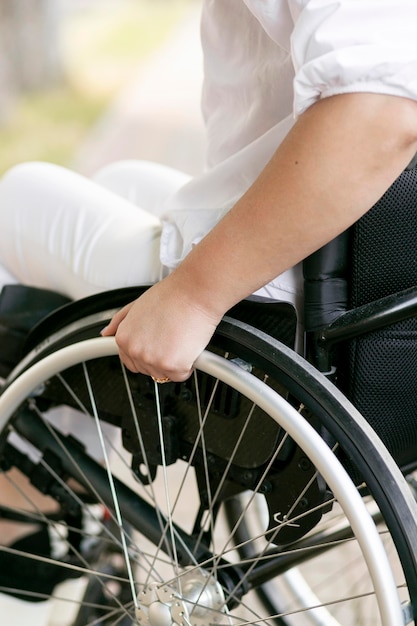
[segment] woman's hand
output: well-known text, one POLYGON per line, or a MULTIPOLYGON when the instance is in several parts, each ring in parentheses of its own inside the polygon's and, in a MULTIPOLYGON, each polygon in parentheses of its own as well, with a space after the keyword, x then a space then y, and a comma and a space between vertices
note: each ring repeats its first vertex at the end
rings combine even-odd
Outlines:
POLYGON ((168 378, 173 381, 183 381, 191 375, 195 360, 207 345, 220 319, 216 319, 193 302, 189 296, 181 292, 173 278, 168 277, 145 292, 140 298, 124 307, 115 315, 110 323, 102 332, 103 336, 115 336, 121 360, 129 370, 149 375, 155 378, 168 378))
POLYGON ((345 230, 371 208, 408 164, 417 151, 417 103, 405 98, 378 94, 354 93, 325 98, 314 104, 301 116, 255 182, 223 218, 186 257, 174 272, 116 315, 103 334, 115 335, 122 360, 132 371, 177 381, 185 380, 192 372, 194 362, 207 344, 221 318, 232 306, 275 278, 345 230))

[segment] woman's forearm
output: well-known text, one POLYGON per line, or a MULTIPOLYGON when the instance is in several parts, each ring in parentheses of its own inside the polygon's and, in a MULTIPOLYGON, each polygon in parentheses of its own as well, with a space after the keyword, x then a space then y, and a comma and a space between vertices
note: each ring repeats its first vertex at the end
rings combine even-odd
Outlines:
POLYGON ((417 151, 417 102, 396 97, 370 94, 351 94, 329 98, 317 103, 302 116, 255 183, 227 215, 185 260, 176 273, 175 282, 191 292, 193 300, 217 315, 222 315, 229 307, 256 290, 330 240, 351 225, 373 205, 401 172, 417 151))

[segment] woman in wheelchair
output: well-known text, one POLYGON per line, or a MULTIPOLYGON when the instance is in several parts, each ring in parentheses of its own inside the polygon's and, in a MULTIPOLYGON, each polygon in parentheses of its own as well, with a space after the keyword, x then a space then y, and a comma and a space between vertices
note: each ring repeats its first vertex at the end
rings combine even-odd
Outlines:
MULTIPOLYGON (((172 561, 175 574, 181 568, 183 582, 174 583, 174 574, 153 576, 157 561, 147 549, 137 554, 142 574, 136 579, 128 565, 115 571, 134 592, 124 604, 116 593, 102 622, 92 615, 95 597, 88 599, 88 618, 80 610, 72 624, 195 623, 199 621, 298 624, 294 609, 282 609, 280 586, 271 601, 266 587, 284 572, 286 549, 313 529, 339 493, 332 466, 320 466, 323 449, 311 461, 297 449, 306 420, 312 441, 317 433, 337 462, 348 457, 355 467, 345 464, 353 485, 361 475, 358 494, 371 496, 394 539, 410 592, 404 605, 385 606, 387 589, 376 593, 382 624, 410 623, 413 618, 413 557, 410 553, 414 508, 394 467, 376 443, 365 468, 356 458, 365 459, 372 435, 327 382, 309 370, 300 357, 274 345, 281 361, 242 339, 246 329, 230 331, 220 323, 224 316, 252 294, 295 306, 298 322, 297 351, 302 349, 303 290, 301 261, 351 227, 376 204, 413 159, 417 149, 417 47, 415 32, 417 7, 408 0, 316 2, 203 1, 202 36, 205 64, 203 107, 208 134, 207 171, 195 178, 159 165, 132 161, 110 165, 90 180, 51 164, 29 163, 15 167, 0 180, 0 275, 3 285, 19 283, 57 292, 72 301, 122 287, 152 284, 122 307, 104 305, 91 326, 104 337, 101 345, 109 346, 114 336, 121 361, 131 373, 139 373, 134 394, 145 393, 137 425, 109 409, 104 420, 121 429, 123 446, 132 456, 131 466, 137 482, 152 486, 158 468, 185 461, 196 470, 201 509, 189 534, 173 524, 155 539, 153 528, 167 512, 158 510, 146 530, 140 528, 148 508, 120 510, 135 530, 144 533, 150 543, 168 544, 164 559, 172 561), (253 391, 261 412, 274 413, 259 400, 270 392, 257 390, 260 383, 288 402, 294 433, 282 417, 278 432, 268 424, 252 434, 254 460, 235 462, 227 444, 233 423, 244 436, 240 413, 229 419, 202 403, 214 426, 203 446, 200 435, 179 435, 180 416, 187 421, 183 398, 196 395, 197 370, 212 378, 214 365, 199 360, 206 347, 232 354, 264 372, 253 391), (244 501, 243 486, 266 496, 269 542, 262 555, 274 555, 274 566, 246 566, 253 552, 241 507, 237 513, 230 503, 244 501), (287 523, 294 506, 286 502, 277 477, 290 468, 304 468, 311 482, 296 506, 314 496, 321 514, 305 513, 305 522, 287 523), (211 543, 219 506, 223 500, 239 562, 234 566, 211 543), (164 434, 168 440, 151 454, 146 450, 157 435, 150 425, 140 437, 136 429, 155 420, 148 400, 160 396, 164 434), (397 483, 394 498, 385 488, 376 468, 381 462, 397 483), (337 414, 349 414, 350 434, 324 417, 335 418, 331 403, 339 403, 337 414), (205 445, 217 470, 209 477, 210 489, 203 487, 205 445), (262 610, 242 599, 252 589, 256 590, 262 610), (402 514, 390 520, 393 502, 401 501, 402 514), (312 389, 322 385, 328 397, 319 401, 312 389), (288 357, 293 365, 292 384, 284 365, 288 357), (223 564, 215 577, 207 563, 223 564), (234 607, 241 607, 243 618, 235 617, 234 607), (151 381, 170 383, 159 388, 151 381)), ((19 574, 8 592, 6 570, 28 529, 11 514, 10 536, 4 542, 12 551, 0 554, 0 577, 3 594, 18 595, 20 604, 46 605, 45 597, 62 578, 54 572, 51 588, 33 591, 19 585, 19 574)), ((4 433, 16 432, 36 447, 28 409, 22 410, 8 398, 26 368, 40 358, 25 348, 26 360, 7 378, 0 410, 4 433)), ((76 497, 83 493, 113 509, 103 487, 91 488, 88 461, 82 457, 85 474, 65 466, 58 482, 77 481, 76 497)), ((311 624, 368 624, 372 621, 348 621, 324 599, 322 608, 308 611, 311 624)), ((9 485, 9 467, 23 468, 26 462, 5 442, 2 464, 9 485)), ((239 377, 254 377, 253 372, 220 374, 214 376, 237 393, 254 397, 239 387, 239 377)), ((135 550, 128 530, 120 541, 120 552, 135 550)), ((55 497, 45 479, 40 489, 62 505, 65 496, 55 497)), ((49 326, 54 349, 66 347, 49 326)), ((370 569, 378 590, 378 573, 372 556, 370 569)), ((82 403, 69 398, 63 403, 79 411, 82 403)), ((349 527, 359 523, 347 504, 349 527)), ((45 528, 40 512, 31 529, 45 528)), ((52 442, 47 454, 63 457, 52 442)), ((40 356, 48 358, 50 350, 41 342, 40 356)), ((116 509, 112 521, 115 527, 122 525, 116 509)), ((304 576, 295 586, 312 586, 304 576)), ((177 502, 167 502, 163 509, 174 510, 177 502)), ((67 335, 84 338, 78 328, 67 335)), ((49 505, 38 508, 54 516, 49 505)), ((341 487, 340 501, 344 504, 345 488, 341 487)), ((216 399, 220 392, 207 384, 216 399)), ((16 505, 8 495, 10 511, 16 505)), ((77 555, 76 570, 84 556, 77 555)), ((50 439, 44 428, 41 438, 50 439)))

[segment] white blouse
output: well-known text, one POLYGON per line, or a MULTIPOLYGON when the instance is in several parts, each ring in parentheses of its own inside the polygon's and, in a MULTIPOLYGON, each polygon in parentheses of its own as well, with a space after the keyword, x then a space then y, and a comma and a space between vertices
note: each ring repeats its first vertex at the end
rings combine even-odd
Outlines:
MULTIPOLYGON (((164 218, 161 248, 161 261, 168 270, 176 266, 190 250, 238 200, 252 183, 269 160, 299 115, 318 100, 332 95, 353 92, 383 93, 417 99, 417 0, 204 0, 201 27, 204 62, 204 81, 202 99, 202 109, 207 130, 207 170, 200 176, 195 178, 170 199, 164 218)), ((271 297, 293 301, 301 290, 300 268, 296 267, 277 278, 261 292, 271 297)))

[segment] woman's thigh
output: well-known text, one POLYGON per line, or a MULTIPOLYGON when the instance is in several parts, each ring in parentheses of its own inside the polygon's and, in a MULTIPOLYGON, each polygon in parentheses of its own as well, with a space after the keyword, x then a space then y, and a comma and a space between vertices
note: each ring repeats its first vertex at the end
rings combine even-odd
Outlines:
MULTIPOLYGON (((0 264, 20 282, 60 291, 75 299, 103 290, 137 284, 151 284, 160 278, 160 220, 156 215, 105 186, 64 168, 46 163, 26 163, 11 169, 0 182, 0 264)), ((148 181, 144 198, 152 199, 152 186, 161 199, 165 181, 154 176, 152 185, 144 174, 142 179, 148 181)), ((170 178, 166 186, 168 195, 173 186, 170 178)))

